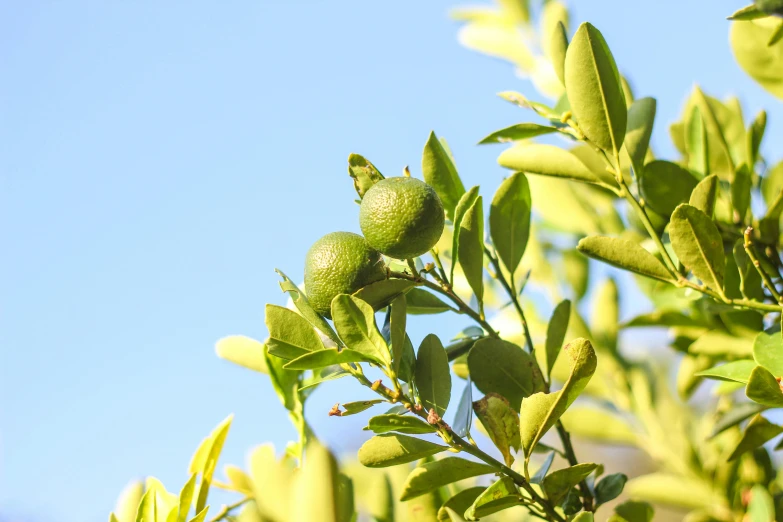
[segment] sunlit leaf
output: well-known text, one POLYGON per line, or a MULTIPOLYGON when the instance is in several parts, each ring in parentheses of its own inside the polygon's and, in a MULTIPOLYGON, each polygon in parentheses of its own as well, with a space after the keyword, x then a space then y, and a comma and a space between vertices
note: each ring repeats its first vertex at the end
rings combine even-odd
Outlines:
POLYGON ((358 453, 359 460, 364 466, 374 468, 392 466, 412 462, 431 455, 444 451, 447 447, 414 437, 398 434, 381 434, 373 437, 362 445, 358 453))
POLYGON ((424 464, 414 469, 408 476, 403 486, 400 500, 406 501, 446 485, 465 479, 496 472, 495 467, 457 457, 448 457, 424 464))

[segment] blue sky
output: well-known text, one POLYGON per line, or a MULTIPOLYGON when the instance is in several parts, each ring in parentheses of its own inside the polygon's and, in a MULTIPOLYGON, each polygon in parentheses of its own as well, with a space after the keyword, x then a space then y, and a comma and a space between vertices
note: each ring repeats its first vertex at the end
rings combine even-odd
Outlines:
MULTIPOLYGON (((0 8, 0 181, 2 308, 0 337, 0 514, 35 521, 81 522, 105 520, 118 492, 132 478, 153 473, 175 490, 184 482, 188 459, 202 437, 230 412, 237 416, 222 461, 242 464, 248 447, 269 440, 280 446, 294 434, 266 379, 216 359, 212 343, 226 334, 241 333, 263 339, 263 303, 283 303, 273 268, 278 267, 300 280, 305 251, 316 238, 333 230, 358 231, 357 209, 345 166, 349 152, 363 153, 388 175, 397 175, 406 164, 418 175, 422 147, 431 129, 449 140, 466 183, 496 187, 504 174, 494 161, 500 149, 474 146, 488 132, 530 117, 493 96, 502 89, 532 92, 528 83, 515 77, 510 66, 462 49, 455 40, 457 25, 446 16, 454 2, 264 1, 52 1, 4 2, 0 8)), ((743 2, 586 2, 576 3, 572 21, 588 20, 601 29, 637 94, 658 97, 656 151, 671 152, 666 126, 676 118, 694 81, 716 96, 739 95, 749 117, 765 106, 770 114, 766 145, 783 142, 783 109, 740 71, 729 51, 725 17, 743 2)), ((343 380, 315 394, 311 413, 320 434, 338 450, 353 450, 358 445, 362 421, 321 416, 333 403, 364 396, 343 380)), ((435 328, 446 337, 464 322, 451 318, 435 328)), ((427 332, 421 320, 413 325, 417 336, 427 332)))

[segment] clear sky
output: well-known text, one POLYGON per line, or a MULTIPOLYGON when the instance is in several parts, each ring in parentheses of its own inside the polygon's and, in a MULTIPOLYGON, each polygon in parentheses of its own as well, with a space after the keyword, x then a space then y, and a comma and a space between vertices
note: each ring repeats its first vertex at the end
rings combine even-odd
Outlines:
MULTIPOLYGON (((348 153, 361 152, 388 174, 397 175, 406 164, 418 175, 422 148, 430 129, 449 139, 465 182, 495 188, 504 174, 494 161, 500 149, 475 147, 477 140, 496 129, 531 117, 494 97, 501 90, 532 92, 528 83, 515 77, 510 66, 462 49, 456 42, 457 25, 446 16, 454 2, 280 1, 135 1, 31 0, 0 3, 0 224, 2 230, 0 344, 0 515, 26 521, 79 522, 104 521, 122 487, 133 477, 154 474, 175 490, 184 482, 188 459, 202 437, 230 412, 237 414, 222 461, 243 464, 248 447, 269 440, 280 446, 294 434, 266 379, 215 358, 213 341, 236 332, 264 339, 263 304, 284 302, 273 269, 278 266, 300 281, 305 251, 316 238, 333 230, 358 231, 357 209, 345 166, 348 153)), ((666 126, 678 116, 685 96, 695 81, 715 96, 739 95, 749 117, 764 105, 770 114, 765 150, 783 142, 783 107, 742 73, 729 52, 725 16, 743 5, 742 1, 693 2, 665 0, 654 2, 575 2, 573 22, 589 20, 601 30, 638 95, 656 95, 659 105, 654 143, 660 155, 671 151, 666 126)), ((333 403, 362 396, 350 382, 340 381, 316 393, 310 414, 320 435, 338 450, 353 450, 358 445, 362 420, 326 418, 325 413, 333 403)), ((464 322, 449 318, 435 332, 447 336, 464 322)), ((420 320, 413 325, 417 337, 427 332, 420 320)))

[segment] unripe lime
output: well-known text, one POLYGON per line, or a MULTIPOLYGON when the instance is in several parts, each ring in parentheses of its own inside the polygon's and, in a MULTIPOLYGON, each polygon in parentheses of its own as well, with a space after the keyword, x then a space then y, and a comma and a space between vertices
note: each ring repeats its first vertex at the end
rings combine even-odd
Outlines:
POLYGON ((369 284, 385 278, 386 272, 381 253, 371 247, 362 236, 348 232, 336 232, 325 235, 315 242, 308 251, 305 262, 305 291, 312 306, 316 312, 331 319, 331 302, 338 294, 351 294, 369 284))
POLYGON ((362 231, 370 245, 384 254, 395 259, 410 259, 426 253, 437 243, 444 229, 445 217, 442 202, 431 186, 417 179, 408 177, 395 177, 382 180, 372 186, 362 199, 360 213, 360 224, 362 231))

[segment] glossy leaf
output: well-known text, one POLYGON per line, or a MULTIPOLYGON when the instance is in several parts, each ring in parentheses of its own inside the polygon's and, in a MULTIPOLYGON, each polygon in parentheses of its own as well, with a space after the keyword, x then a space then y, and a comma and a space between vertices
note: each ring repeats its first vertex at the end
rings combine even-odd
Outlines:
POLYGON ((531 199, 529 185, 524 173, 518 172, 513 174, 502 183, 495 194, 492 201, 489 214, 490 236, 498 256, 512 276, 518 267, 526 248, 530 233, 531 199))
POLYGON ((513 481, 509 478, 504 476, 495 482, 480 495, 475 500, 465 513, 466 520, 477 520, 502 510, 519 505, 520 499, 519 492, 513 481))
POLYGON ((458 520, 465 520, 461 516, 485 490, 485 487, 479 486, 465 489, 457 493, 446 501, 442 507, 438 510, 437 520, 441 522, 458 522, 453 518, 446 511, 449 510, 460 515, 458 520))
POLYGON ((510 405, 508 400, 498 394, 489 394, 483 398, 473 403, 474 412, 487 432, 491 440, 501 453, 507 466, 511 466, 514 460, 511 450, 518 451, 520 447, 520 436, 519 415, 510 405))
POLYGON ((447 447, 424 440, 406 435, 396 434, 381 434, 373 437, 363 444, 358 452, 359 461, 366 467, 375 468, 392 466, 412 462, 448 449, 447 447))
POLYGON ((431 132, 424 148, 422 160, 422 172, 425 182, 434 188, 442 202, 448 219, 454 220, 454 214, 457 203, 465 192, 464 186, 458 174, 456 167, 443 143, 438 139, 434 132, 431 132))
POLYGON ((433 334, 429 334, 424 339, 419 347, 416 361, 415 380, 421 401, 426 411, 433 409, 440 417, 444 415, 449 403, 451 392, 451 378, 447 355, 438 337, 433 334))
POLYGON ((715 207, 719 183, 717 175, 709 175, 700 181, 693 190, 689 199, 688 204, 702 211, 710 218, 713 216, 715 207))
POLYGON ((448 457, 424 464, 414 469, 408 476, 402 488, 400 500, 405 501, 430 492, 443 486, 469 478, 492 473, 496 471, 493 467, 485 464, 456 457, 448 457))
POLYGON ((725 264, 725 259, 721 235, 713 222, 703 211, 686 204, 678 206, 672 215, 669 231, 672 246, 679 260, 697 277, 708 286, 722 293, 723 287, 725 264))
POLYGON ((615 473, 604 477, 595 485, 595 496, 596 506, 599 506, 617 498, 622 492, 628 479, 626 475, 622 473, 615 473))
POLYGON ((767 369, 773 375, 777 377, 783 377, 783 339, 780 332, 768 333, 764 332, 760 332, 754 340, 753 347, 753 355, 755 362, 767 369))
POLYGON ((279 284, 283 292, 288 293, 293 303, 305 319, 318 330, 325 335, 339 347, 341 343, 336 333, 325 319, 315 312, 309 302, 305 294, 281 271, 276 269, 276 273, 284 279, 279 284))
POLYGON ((375 322, 375 314, 373 308, 367 303, 356 297, 341 293, 332 300, 331 311, 333 320, 338 333, 348 348, 364 355, 366 359, 372 360, 381 365, 388 365, 390 361, 390 353, 385 341, 381 335, 375 322))
POLYGON ((745 391, 747 397, 759 404, 770 407, 783 407, 783 393, 780 384, 772 373, 762 366, 757 366, 751 373, 745 391))
POLYGON ((699 181, 691 173, 674 163, 662 160, 656 160, 647 164, 640 179, 640 187, 645 204, 661 215, 669 216, 679 204, 688 202, 691 194, 699 181))
POLYGON ((462 223, 467 213, 472 207, 479 196, 479 186, 474 186, 464 193, 456 205, 453 222, 452 252, 452 260, 449 280, 454 282, 454 275, 456 267, 459 261, 460 243, 460 232, 462 223))
POLYGON ((630 158, 636 176, 641 176, 648 150, 653 128, 656 111, 657 102, 654 98, 646 97, 634 101, 628 110, 627 117, 627 126, 624 143, 626 149, 630 158))
POLYGON ((465 212, 464 216, 460 221, 457 233, 459 237, 458 254, 459 263, 470 286, 480 305, 483 300, 484 287, 483 283, 484 261, 484 223, 483 200, 482 196, 477 196, 474 202, 465 212))
POLYGON ((269 338, 266 342, 270 354, 290 361, 311 352, 324 349, 324 345, 310 323, 297 313, 289 309, 267 303, 265 310, 265 323, 269 331, 269 338))
POLYGON ((597 468, 597 465, 592 463, 581 463, 570 467, 554 471, 546 476, 542 483, 543 489, 548 499, 554 504, 559 504, 571 488, 578 484, 597 468))
POLYGON ((359 154, 351 153, 348 159, 348 170, 349 174, 353 179, 355 190, 361 199, 364 195, 375 183, 385 178, 372 163, 359 154))
POLYGON ((389 414, 383 414, 371 418, 364 429, 379 434, 391 432, 395 432, 409 434, 420 434, 433 433, 437 431, 435 427, 418 418, 411 415, 389 414))
POLYGON ((573 113, 581 130, 590 141, 606 151, 618 153, 624 139, 627 120, 626 103, 615 61, 601 33, 589 23, 582 23, 568 46, 565 62, 565 86, 573 113))
POLYGON ((452 307, 433 294, 422 289, 416 288, 412 288, 406 295, 407 313, 411 315, 417 315, 436 314, 448 311, 455 311, 452 307))
POLYGON ((728 459, 730 461, 736 459, 743 454, 747 452, 755 449, 783 433, 783 427, 777 425, 770 422, 765 418, 758 414, 752 418, 743 432, 741 438, 735 447, 728 459))
POLYGON ((757 8, 755 4, 751 4, 736 11, 726 19, 731 20, 752 20, 758 18, 763 18, 767 16, 767 14, 757 8))
POLYGON ((639 245, 624 239, 600 236, 590 236, 579 241, 577 249, 584 254, 592 258, 602 261, 619 268, 664 281, 673 281, 673 278, 662 262, 639 245))
POLYGON ((536 144, 525 143, 516 145, 502 152, 498 158, 498 163, 503 167, 530 174, 534 174, 572 180, 590 184, 605 185, 604 181, 594 173, 572 153, 554 145, 536 144))
POLYGON ((401 362, 403 358, 403 352, 406 342, 407 300, 405 295, 400 295, 392 301, 390 309, 390 336, 392 355, 392 367, 396 375, 399 370, 401 362))
POLYGON ((454 420, 452 424, 452 428, 457 435, 464 438, 470 431, 472 424, 472 417, 473 413, 472 402, 472 382, 470 376, 468 376, 467 381, 460 398, 454 420))
POLYGON ((571 307, 571 302, 568 300, 563 300, 555 307, 547 327, 547 331, 545 345, 545 351, 547 375, 551 375, 552 369, 562 348, 570 319, 571 307))
POLYGON ((479 144, 503 143, 528 139, 538 136, 556 132, 558 128, 531 123, 520 123, 499 130, 492 133, 481 140, 479 144))
POLYGON ((554 451, 550 451, 545 459, 537 470, 535 474, 531 477, 530 482, 534 484, 541 484, 549 471, 553 462, 556 452, 554 451))
POLYGON ((414 282, 402 279, 385 279, 366 286, 353 293, 353 296, 369 304, 375 310, 379 310, 386 307, 396 298, 404 294, 416 285, 414 282))
POLYGON ((348 349, 344 349, 339 351, 335 348, 331 348, 309 353, 290 361, 286 362, 282 367, 286 370, 312 370, 340 364, 348 363, 369 362, 378 364, 376 359, 356 350, 348 349))
POLYGON ((484 338, 476 342, 468 355, 468 364, 471 378, 478 389, 486 394, 495 393, 500 395, 508 400, 512 408, 518 409, 522 399, 537 390, 540 385, 540 377, 535 374, 533 368, 534 362, 528 353, 518 346, 503 340, 491 338, 484 338))
POLYGON ((711 378, 719 380, 744 383, 747 384, 751 373, 757 365, 755 361, 751 360, 739 360, 719 365, 709 369, 698 372, 694 375, 698 376, 711 378))
POLYGON ((579 338, 569 343, 564 349, 569 356, 571 368, 570 374, 560 391, 548 393, 537 393, 523 400, 520 412, 521 440, 525 455, 529 457, 542 436, 554 425, 573 402, 585 388, 596 370, 597 360, 593 347, 587 339, 579 338))

